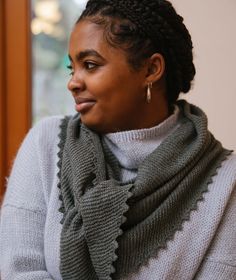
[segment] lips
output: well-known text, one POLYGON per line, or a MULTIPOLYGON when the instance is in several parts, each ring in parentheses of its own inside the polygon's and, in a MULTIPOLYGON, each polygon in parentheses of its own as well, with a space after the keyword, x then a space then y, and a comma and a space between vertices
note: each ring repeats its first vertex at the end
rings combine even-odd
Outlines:
POLYGON ((82 114, 83 113, 87 112, 89 110, 95 105, 96 101, 96 100, 90 98, 78 97, 76 98, 75 99, 76 104, 75 107, 76 111, 82 114))

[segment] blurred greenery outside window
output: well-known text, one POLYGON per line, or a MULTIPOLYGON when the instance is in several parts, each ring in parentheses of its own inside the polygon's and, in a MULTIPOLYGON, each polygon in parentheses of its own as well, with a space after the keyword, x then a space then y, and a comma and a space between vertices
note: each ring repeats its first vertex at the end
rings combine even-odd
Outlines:
POLYGON ((33 73, 33 96, 32 98, 33 102, 32 107, 33 117, 33 123, 46 116, 57 115, 74 114, 75 112, 72 98, 70 93, 67 89, 67 85, 69 78, 69 71, 66 67, 69 65, 68 52, 68 42, 71 30, 86 4, 87 0, 32 0, 32 19, 31 23, 32 39, 33 73))

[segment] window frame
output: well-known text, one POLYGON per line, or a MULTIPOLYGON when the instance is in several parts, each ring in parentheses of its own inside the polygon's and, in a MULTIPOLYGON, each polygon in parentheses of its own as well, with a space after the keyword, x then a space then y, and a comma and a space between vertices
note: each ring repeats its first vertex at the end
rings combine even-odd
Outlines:
POLYGON ((22 141, 31 125, 32 113, 32 86, 31 35, 30 29, 31 17, 31 0, 0 0, 0 61, 3 63, 0 63, 0 164, 0 201, 5 193, 6 177, 9 175, 15 155, 22 141))

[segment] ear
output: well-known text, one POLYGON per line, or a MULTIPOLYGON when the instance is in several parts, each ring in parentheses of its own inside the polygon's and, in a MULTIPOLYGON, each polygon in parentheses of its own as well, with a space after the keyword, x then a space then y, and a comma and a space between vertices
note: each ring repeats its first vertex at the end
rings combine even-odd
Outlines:
POLYGON ((165 72, 165 62, 164 58, 161 54, 157 53, 154 53, 148 60, 147 70, 146 81, 148 83, 153 83, 159 81, 163 76, 165 72))

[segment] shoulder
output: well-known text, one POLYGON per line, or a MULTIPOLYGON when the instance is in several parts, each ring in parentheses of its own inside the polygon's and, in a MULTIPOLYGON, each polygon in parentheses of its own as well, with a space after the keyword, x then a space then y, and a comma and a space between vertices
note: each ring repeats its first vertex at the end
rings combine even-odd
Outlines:
POLYGON ((46 117, 39 121, 30 129, 29 134, 36 139, 43 140, 43 138, 53 138, 57 137, 60 130, 60 125, 65 116, 52 116, 50 117, 46 117))
POLYGON ((236 183, 236 154, 234 153, 233 153, 229 155, 222 164, 220 170, 221 178, 222 180, 226 180, 227 177, 230 183, 235 185, 236 183))
POLYGON ((52 117, 48 117, 44 118, 33 125, 33 127, 29 130, 27 134, 23 140, 19 148, 18 152, 16 156, 16 160, 21 154, 25 154, 25 150, 31 153, 33 152, 35 155, 35 152, 43 150, 48 147, 57 143, 59 138, 58 136, 60 132, 60 124, 65 116, 54 116, 52 117))
POLYGON ((236 153, 234 152, 232 152, 227 158, 226 160, 230 166, 235 167, 236 170, 236 153))
POLYGON ((60 125, 65 116, 54 116, 45 118, 37 122, 29 131, 20 147, 14 160, 10 176, 7 183, 7 189, 5 202, 12 205, 16 205, 16 196, 17 198, 17 203, 25 208, 32 204, 27 199, 27 197, 31 197, 32 202, 38 199, 33 200, 32 197, 40 197, 43 189, 44 197, 48 197, 49 190, 51 189, 51 183, 55 177, 60 128, 60 125))
POLYGON ((227 206, 226 210, 223 215, 223 218, 220 223, 213 239, 210 247, 205 258, 202 263, 198 273, 196 279, 208 279, 210 274, 213 278, 211 279, 236 279, 236 257, 235 253, 236 249, 236 230, 235 226, 236 222, 236 185, 233 190, 232 194, 227 206), (217 277, 222 276, 219 278, 217 277))
POLYGON ((195 279, 208 279, 210 274, 214 279, 218 279, 220 275, 222 279, 235 279, 236 275, 236 230, 235 226, 236 222, 236 154, 231 154, 222 164, 218 171, 218 173, 213 180, 213 185, 220 190, 221 196, 220 201, 216 200, 213 202, 217 204, 217 208, 221 207, 221 203, 226 197, 225 206, 221 211, 221 218, 218 224, 205 258, 202 262, 201 266, 195 279))
POLYGON ((32 141, 31 145, 33 145, 36 155, 43 170, 45 169, 44 166, 53 166, 55 167, 58 160, 59 144, 61 140, 60 134, 61 134, 63 124, 68 117, 66 116, 52 116, 44 118, 35 124, 29 132, 29 135, 26 137, 32 138, 32 141))
POLYGON ((34 124, 33 126, 28 132, 22 143, 21 147, 24 146, 33 146, 37 149, 42 150, 46 149, 47 150, 51 145, 55 146, 56 142, 57 144, 59 140, 59 136, 61 129, 61 125, 62 121, 67 117, 62 115, 58 115, 56 116, 52 116, 44 118, 34 124))
POLYGON ((221 220, 217 230, 207 257, 207 259, 213 262, 218 263, 224 263, 231 266, 236 266, 236 257, 235 253, 236 249, 236 230, 235 226, 236 222, 236 154, 231 154, 222 164, 217 177, 220 188, 225 189, 228 193, 228 198, 227 202, 226 207, 222 216, 222 220, 221 220))
MULTIPOLYGON (((45 118, 39 121, 29 130, 20 147, 14 160, 13 169, 12 167, 11 175, 14 175, 15 171, 21 170, 21 172, 25 172, 34 168, 32 167, 37 165, 36 170, 40 169, 38 168, 45 169, 43 167, 55 161, 59 142, 60 125, 65 116, 54 116, 45 118)), ((15 176, 10 176, 11 178, 15 176)))

